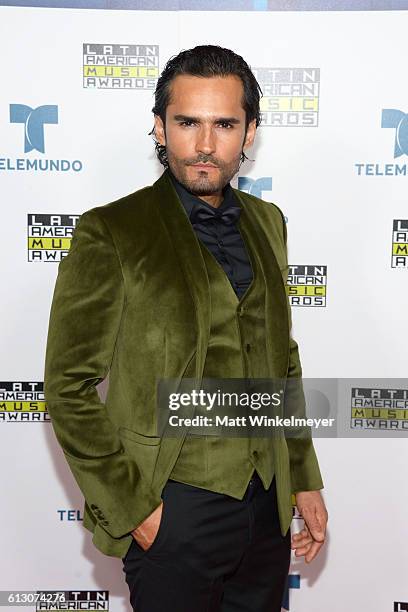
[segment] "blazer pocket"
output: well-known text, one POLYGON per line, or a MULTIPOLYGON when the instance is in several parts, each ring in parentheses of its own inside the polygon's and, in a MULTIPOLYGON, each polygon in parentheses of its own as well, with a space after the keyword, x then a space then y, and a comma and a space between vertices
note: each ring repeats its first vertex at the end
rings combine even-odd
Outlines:
POLYGON ((127 438, 137 443, 145 445, 158 445, 161 441, 161 437, 155 436, 147 436, 139 433, 127 428, 123 427, 119 427, 118 432, 120 437, 127 438))

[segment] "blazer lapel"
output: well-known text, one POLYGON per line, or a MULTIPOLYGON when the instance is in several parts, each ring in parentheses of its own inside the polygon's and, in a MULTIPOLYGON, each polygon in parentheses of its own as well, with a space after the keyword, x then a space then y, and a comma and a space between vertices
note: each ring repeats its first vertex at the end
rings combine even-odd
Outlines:
POLYGON ((262 220, 258 218, 256 211, 256 205, 251 202, 242 191, 234 189, 234 193, 241 204, 243 209, 241 213, 238 225, 243 237, 249 248, 255 255, 263 273, 265 281, 265 316, 267 353, 269 364, 269 370, 273 378, 286 378, 288 359, 289 355, 288 350, 288 312, 286 291, 281 272, 273 247, 273 243, 268 236, 263 226, 262 220))
POLYGON ((199 389, 203 374, 205 359, 210 333, 210 287, 206 268, 197 237, 166 169, 153 186, 157 194, 157 202, 162 221, 172 242, 188 287, 195 305, 198 336, 196 362, 196 384, 199 389))
MULTIPOLYGON (((210 336, 211 314, 210 290, 207 271, 198 240, 166 169, 153 185, 157 196, 157 203, 161 218, 175 249, 179 263, 194 302, 198 333, 196 363, 196 386, 200 387, 204 369, 206 354, 210 336)), ((281 272, 271 241, 266 233, 261 220, 256 213, 256 206, 238 189, 233 190, 242 209, 238 226, 253 257, 256 257, 265 279, 266 291, 265 307, 267 352, 270 366, 271 377, 286 377, 289 354, 288 349, 288 333, 289 328, 286 291, 281 272)))

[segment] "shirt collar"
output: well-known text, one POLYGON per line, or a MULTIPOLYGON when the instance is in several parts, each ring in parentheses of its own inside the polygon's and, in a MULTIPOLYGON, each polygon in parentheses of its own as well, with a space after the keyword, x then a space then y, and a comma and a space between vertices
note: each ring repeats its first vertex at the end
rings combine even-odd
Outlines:
MULTIPOLYGON (((215 209, 204 200, 193 194, 188 190, 179 182, 171 171, 168 166, 167 171, 173 183, 181 201, 187 213, 188 217, 190 217, 192 210, 195 205, 203 205, 213 210, 215 209)), ((228 207, 232 205, 238 206, 239 204, 235 196, 230 183, 229 183, 222 189, 223 199, 220 205, 216 210, 220 210, 224 211, 228 207)))

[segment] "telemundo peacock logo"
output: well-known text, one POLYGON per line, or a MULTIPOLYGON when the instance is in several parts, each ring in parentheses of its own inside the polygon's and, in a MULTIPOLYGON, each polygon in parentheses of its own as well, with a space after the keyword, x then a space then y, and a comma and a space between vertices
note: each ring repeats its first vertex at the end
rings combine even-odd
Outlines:
POLYGON ((25 157, 0 157, 0 170, 7 171, 61 172, 80 172, 83 168, 83 164, 81 160, 55 159, 49 159, 41 157, 32 157, 27 155, 33 151, 45 154, 45 145, 46 127, 58 125, 59 121, 58 105, 44 105, 34 108, 24 104, 11 103, 9 109, 9 120, 12 125, 20 126, 20 130, 25 157))
POLYGON ((396 109, 384 109, 382 112, 382 128, 387 128, 394 129, 394 158, 400 157, 402 155, 408 155, 408 114, 396 109))
MULTIPOLYGON (((392 108, 382 109, 381 118, 381 128, 390 130, 390 136, 394 131, 393 142, 393 156, 394 160, 404 155, 408 156, 408 114, 398 109, 392 108)), ((358 176, 408 176, 408 167, 406 163, 383 163, 373 162, 371 163, 356 163, 355 168, 358 176)))
POLYGON ((246 192, 257 197, 262 199, 264 191, 272 191, 272 177, 270 176, 263 177, 257 178, 253 178, 245 176, 240 176, 242 177, 238 177, 238 189, 246 192))

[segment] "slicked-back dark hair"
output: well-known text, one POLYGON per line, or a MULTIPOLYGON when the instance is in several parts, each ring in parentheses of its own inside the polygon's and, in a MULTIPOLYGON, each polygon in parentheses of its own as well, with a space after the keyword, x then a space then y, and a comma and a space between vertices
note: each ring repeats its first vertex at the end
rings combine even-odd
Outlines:
MULTIPOLYGON (((171 99, 171 91, 170 86, 172 81, 176 76, 184 74, 201 77, 211 77, 235 75, 241 79, 243 86, 243 95, 242 106, 246 113, 245 128, 245 134, 250 122, 255 119, 257 128, 261 122, 260 99, 262 91, 250 67, 242 57, 229 49, 214 45, 201 45, 190 49, 181 51, 178 55, 171 57, 167 62, 158 80, 155 92, 155 104, 152 110, 153 114, 160 116, 165 127, 166 109, 171 99)), ((163 166, 168 167, 166 147, 162 145, 154 138, 156 152, 159 160, 163 166)), ((243 150, 241 156, 241 163, 247 158, 243 150)), ((155 136, 155 131, 154 127, 148 134, 155 136)))

